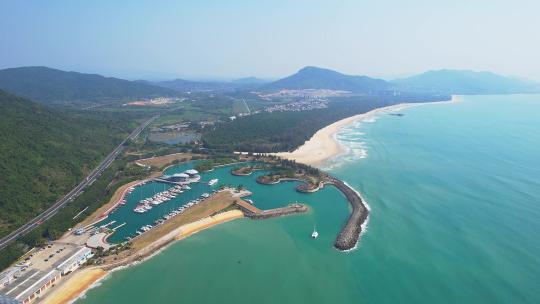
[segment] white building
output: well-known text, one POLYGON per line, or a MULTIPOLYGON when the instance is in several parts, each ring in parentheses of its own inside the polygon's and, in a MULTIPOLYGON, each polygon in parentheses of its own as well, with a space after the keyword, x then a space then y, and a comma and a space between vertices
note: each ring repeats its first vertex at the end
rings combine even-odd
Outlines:
POLYGON ((0 274, 0 288, 1 286, 5 286, 7 285, 17 277, 15 276, 19 276, 21 272, 21 268, 16 266, 7 269, 1 273, 0 274))
POLYGON ((92 255, 91 249, 87 247, 82 247, 75 250, 71 256, 56 266, 56 270, 60 271, 61 275, 65 275, 70 272, 74 271, 87 261, 92 255))

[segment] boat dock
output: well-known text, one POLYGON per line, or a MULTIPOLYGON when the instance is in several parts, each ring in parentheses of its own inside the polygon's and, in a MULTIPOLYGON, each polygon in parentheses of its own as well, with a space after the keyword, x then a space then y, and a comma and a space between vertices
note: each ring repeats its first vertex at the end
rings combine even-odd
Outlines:
POLYGON ((308 207, 305 205, 294 203, 284 207, 266 210, 262 210, 249 203, 239 199, 236 203, 245 216, 252 219, 264 219, 281 216, 299 213, 303 213, 308 211, 308 207))
POLYGON ((175 185, 181 185, 186 183, 177 182, 173 181, 160 178, 154 178, 152 181, 163 183, 175 185))

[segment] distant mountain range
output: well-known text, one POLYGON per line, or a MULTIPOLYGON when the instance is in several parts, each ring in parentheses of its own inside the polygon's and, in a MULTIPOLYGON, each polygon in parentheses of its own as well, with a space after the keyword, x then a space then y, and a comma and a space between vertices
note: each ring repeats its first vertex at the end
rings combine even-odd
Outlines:
POLYGON ((469 70, 444 70, 429 71, 421 74, 406 78, 391 81, 398 88, 403 91, 451 94, 499 94, 540 92, 540 85, 533 82, 504 76, 489 72, 477 72, 469 70))
POLYGON ((268 82, 268 81, 253 77, 248 77, 230 81, 195 81, 180 79, 176 79, 167 81, 147 82, 147 83, 181 92, 193 92, 216 91, 246 90, 256 88, 263 84, 268 82))
POLYGON ((262 86, 261 88, 265 90, 298 89, 326 89, 350 91, 354 93, 367 93, 372 92, 387 91, 392 89, 393 85, 386 81, 380 79, 376 79, 365 76, 354 76, 342 74, 332 70, 309 66, 300 70, 296 73, 292 75, 262 86))
POLYGON ((98 75, 64 71, 43 67, 25 67, 0 70, 0 88, 11 93, 45 103, 68 103, 72 104, 101 103, 130 99, 169 96, 177 96, 183 92, 236 91, 246 91, 250 90, 271 91, 286 89, 325 89, 349 91, 355 94, 386 94, 390 92, 399 91, 407 93, 444 94, 490 94, 531 93, 540 92, 540 85, 529 81, 503 76, 489 72, 478 72, 466 70, 446 70, 430 71, 411 77, 389 81, 362 76, 346 75, 332 70, 309 66, 290 76, 271 82, 252 77, 248 77, 230 81, 194 81, 181 79, 153 82, 144 80, 132 81, 98 75))
POLYGON ((354 93, 375 93, 393 90, 407 92, 433 94, 499 94, 522 93, 533 93, 540 92, 540 84, 529 81, 504 76, 489 72, 478 72, 467 70, 444 70, 430 71, 410 77, 391 81, 386 81, 365 76, 357 76, 345 75, 332 70, 313 67, 305 67, 293 75, 262 86, 261 88, 267 90, 294 89, 329 89, 350 91, 354 93))
POLYGON ((105 77, 95 74, 87 74, 75 72, 68 72, 46 67, 19 67, 0 70, 0 88, 11 93, 45 103, 57 103, 79 101, 98 101, 119 99, 152 97, 163 96, 173 96, 177 94, 175 91, 149 84, 109 77, 105 77))
POLYGON ((238 79, 232 81, 233 83, 242 84, 247 84, 251 85, 262 84, 270 82, 270 81, 267 80, 254 77, 246 77, 238 79))

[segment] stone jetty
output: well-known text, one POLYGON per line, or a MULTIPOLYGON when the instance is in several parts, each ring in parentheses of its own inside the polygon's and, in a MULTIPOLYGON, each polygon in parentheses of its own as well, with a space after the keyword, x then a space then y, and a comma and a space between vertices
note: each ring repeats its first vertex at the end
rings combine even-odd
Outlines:
POLYGON ((369 211, 364 203, 358 193, 351 188, 342 181, 331 177, 327 183, 333 185, 345 195, 352 207, 352 212, 347 222, 338 235, 334 245, 338 250, 344 251, 353 249, 356 245, 362 231, 362 225, 367 219, 369 211))
POLYGON ((308 211, 308 207, 302 204, 294 203, 284 207, 266 210, 262 210, 257 208, 251 204, 242 200, 235 202, 245 216, 252 219, 264 219, 292 214, 303 213, 308 211))

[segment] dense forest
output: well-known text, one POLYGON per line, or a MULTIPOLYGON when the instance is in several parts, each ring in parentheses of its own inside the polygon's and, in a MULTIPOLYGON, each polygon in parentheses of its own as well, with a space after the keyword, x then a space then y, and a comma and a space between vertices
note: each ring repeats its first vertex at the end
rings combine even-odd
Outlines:
POLYGON ((142 178, 146 173, 139 170, 132 170, 141 168, 126 167, 125 161, 121 160, 116 160, 102 175, 77 198, 60 210, 50 219, 34 229, 17 241, 0 250, 0 270, 4 269, 12 263, 30 248, 44 244, 48 240, 55 240, 81 220, 95 211, 105 202, 109 200, 118 187, 130 181, 142 178), (74 217, 82 210, 86 210, 78 217, 74 217))
POLYGON ((263 113, 240 118, 230 122, 218 124, 213 128, 204 130, 202 138, 206 148, 228 151, 269 152, 291 151, 301 145, 312 136, 315 132, 323 127, 341 119, 354 115, 367 112, 373 109, 401 102, 415 102, 445 100, 451 96, 409 96, 390 96, 340 98, 330 103, 328 108, 309 111, 295 112, 285 112, 263 113))
POLYGON ((2 113, 0 121, 0 237, 5 235, 45 209, 74 186, 115 147, 129 131, 134 123, 103 115, 93 115, 89 113, 83 116, 50 109, 40 104, 0 91, 0 113, 2 113))
POLYGON ((69 72, 43 67, 23 67, 0 70, 0 89, 40 102, 47 103, 72 103, 79 104, 83 101, 96 101, 100 103, 106 103, 112 100, 119 100, 131 98, 157 97, 164 96, 176 96, 178 93, 172 90, 145 83, 135 81, 131 81, 110 77, 105 77, 95 74, 87 74, 75 72, 69 72))

